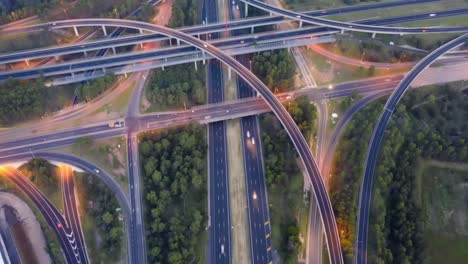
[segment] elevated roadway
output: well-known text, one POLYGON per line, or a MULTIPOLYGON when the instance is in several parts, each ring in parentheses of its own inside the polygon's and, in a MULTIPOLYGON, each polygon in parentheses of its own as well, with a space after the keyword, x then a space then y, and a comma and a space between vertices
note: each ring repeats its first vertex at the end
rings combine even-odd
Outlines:
MULTIPOLYGON (((106 49, 149 42, 165 40, 169 38, 156 33, 157 34, 145 34, 137 35, 79 43, 75 43, 54 47, 36 49, 11 53, 0 55, 0 64, 49 57, 61 56, 62 55, 87 52, 99 49, 106 49)), ((367 25, 389 25, 399 23, 441 18, 468 14, 468 8, 460 9, 410 15, 380 19, 372 19, 362 20, 355 23, 367 25)), ((224 23, 188 28, 183 28, 177 29, 187 34, 196 35, 209 34, 226 30, 226 25, 229 30, 241 29, 247 27, 253 27, 265 25, 272 25, 274 21, 264 22, 257 22, 258 18, 246 19, 224 23)), ((308 27, 295 30, 298 37, 306 37, 312 34, 318 35, 335 33, 340 31, 326 28, 312 28, 308 27)), ((244 38, 235 38, 213 41, 212 43, 220 47, 224 47, 235 44, 239 45, 242 40, 249 40, 244 38)), ((277 33, 256 34, 264 38, 256 41, 265 41, 270 38, 278 40, 285 40, 283 39, 278 39, 277 33)), ((271 20, 271 16, 265 18, 271 20)), ((57 24, 55 26, 67 26, 57 24)))
POLYGON ((468 34, 465 34, 441 46, 429 54, 414 67, 401 81, 388 99, 374 129, 370 142, 366 158, 365 167, 365 171, 360 191, 359 204, 358 225, 355 246, 355 263, 363 264, 367 263, 367 257, 368 231, 370 208, 372 189, 372 184, 381 144, 383 140, 385 130, 397 105, 414 80, 420 75, 422 71, 429 67, 432 63, 447 52, 467 42, 468 40, 468 34))
POLYGON ((337 29, 343 31, 365 32, 375 34, 389 34, 393 35, 416 34, 441 33, 462 33, 468 31, 468 26, 440 27, 416 27, 412 28, 404 27, 392 27, 380 26, 366 25, 350 22, 344 22, 331 20, 317 17, 317 16, 304 15, 296 12, 283 9, 255 0, 239 0, 246 4, 246 11, 248 5, 250 5, 271 13, 277 14, 300 22, 300 24, 305 23, 337 29))
POLYGON ((307 172, 313 187, 314 193, 317 199, 326 236, 327 245, 329 250, 330 260, 331 263, 343 263, 343 258, 335 219, 330 200, 316 163, 306 141, 294 121, 280 102, 260 80, 241 64, 227 54, 210 44, 186 34, 175 30, 146 23, 141 22, 110 19, 90 19, 84 20, 67 21, 75 25, 89 26, 98 25, 102 26, 127 27, 137 29, 141 29, 157 33, 160 33, 187 43, 194 46, 211 55, 225 64, 233 70, 240 76, 254 89, 262 96, 283 125, 292 141, 300 157, 304 164, 305 171, 307 172))

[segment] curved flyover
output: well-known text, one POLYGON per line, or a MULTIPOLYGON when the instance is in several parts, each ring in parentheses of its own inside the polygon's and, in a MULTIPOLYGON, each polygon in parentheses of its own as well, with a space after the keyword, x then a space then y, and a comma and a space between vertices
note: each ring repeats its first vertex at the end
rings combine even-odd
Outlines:
MULTIPOLYGON (((131 210, 127 194, 114 179, 108 174, 104 171, 100 169, 100 173, 96 174, 94 170, 98 167, 90 162, 70 154, 57 153, 49 152, 35 152, 34 154, 30 153, 24 153, 15 155, 3 158, 0 158, 0 162, 5 163, 13 162, 32 158, 33 157, 40 157, 48 160, 52 160, 69 164, 79 168, 87 172, 98 176, 114 193, 122 209, 125 214, 126 223, 127 235, 129 235, 130 229, 131 210)), ((129 259, 131 259, 131 254, 134 252, 130 252, 129 259)))
POLYGON ((210 44, 191 36, 175 30, 142 22, 134 21, 111 19, 79 19, 53 22, 47 24, 51 27, 56 27, 91 26, 104 26, 125 27, 146 30, 151 32, 160 33, 169 37, 175 38, 194 46, 211 55, 231 68, 262 96, 283 125, 297 150, 308 174, 317 200, 319 205, 319 209, 326 234, 326 239, 331 263, 343 263, 343 259, 337 227, 331 203, 317 165, 307 143, 294 121, 282 105, 268 88, 253 74, 245 67, 233 58, 227 54, 210 44))
POLYGON ((348 22, 337 21, 306 15, 276 7, 270 5, 256 0, 239 0, 246 4, 251 5, 268 12, 273 13, 296 20, 301 22, 343 30, 361 32, 385 34, 419 34, 442 33, 460 33, 468 31, 468 26, 440 27, 416 27, 412 28, 404 27, 394 27, 378 26, 366 25, 348 22))
POLYGON ((372 134, 366 158, 365 167, 365 172, 360 192, 359 201, 359 210, 357 234, 355 244, 355 263, 363 264, 367 263, 367 248, 368 228, 373 177, 380 148, 381 143, 383 139, 385 130, 394 111, 398 103, 413 81, 418 77, 421 72, 427 68, 436 60, 447 52, 459 46, 468 41, 468 34, 465 34, 441 46, 432 52, 417 64, 400 82, 387 101, 372 134))

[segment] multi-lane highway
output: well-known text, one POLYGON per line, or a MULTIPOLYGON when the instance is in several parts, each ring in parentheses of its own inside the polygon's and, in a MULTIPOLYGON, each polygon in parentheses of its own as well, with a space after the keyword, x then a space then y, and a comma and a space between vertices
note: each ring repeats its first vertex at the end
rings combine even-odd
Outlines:
MULTIPOLYGON (((209 168, 208 172, 209 182, 210 227, 209 250, 210 254, 209 263, 223 263, 228 264, 232 262, 231 233, 230 198, 229 185, 229 169, 227 149, 227 129, 225 121, 216 121, 208 124, 208 159, 209 168)), ((206 67, 207 100, 209 104, 223 103, 224 99, 224 88, 223 71, 221 63, 217 60, 208 60, 206 67)), ((209 24, 218 22, 219 18, 217 0, 205 0, 202 10, 202 14, 204 14, 205 23, 209 24)), ((211 33, 208 39, 219 39, 219 33, 211 33)))
MULTIPOLYGON (((257 115, 241 117, 240 123, 241 127, 241 138, 246 189, 248 211, 250 243, 251 250, 250 255, 251 263, 257 264, 264 263, 271 263, 272 259, 272 242, 271 231, 266 184, 261 141, 261 135, 258 117, 257 115)), ((249 85, 240 77, 236 77, 237 91, 238 98, 242 99, 255 97, 255 93, 249 85)), ((242 55, 235 58, 246 67, 250 67, 251 60, 251 56, 247 55, 242 55)), ((234 12, 236 1, 230 3, 230 17, 235 19, 242 15, 238 12, 234 12)), ((233 34, 240 34, 238 31, 233 34)))
POLYGON ((33 202, 36 205, 43 215, 51 229, 55 232, 62 247, 63 252, 68 263, 75 263, 77 264, 88 263, 84 247, 81 245, 79 240, 71 228, 68 227, 67 222, 62 216, 55 206, 35 187, 33 183, 28 180, 22 173, 10 166, 6 166, 4 167, 0 167, 0 174, 5 176, 17 185, 33 202))
POLYGON ((441 56, 447 52, 467 42, 468 40, 468 34, 465 34, 441 46, 432 52, 423 59, 409 72, 405 76, 394 90, 386 103, 372 134, 366 158, 365 167, 365 171, 361 187, 359 199, 359 205, 358 224, 355 245, 355 259, 356 263, 367 263, 367 247, 368 229, 373 178, 381 144, 383 140, 385 130, 398 103, 413 81, 418 77, 420 73, 428 67, 441 56))

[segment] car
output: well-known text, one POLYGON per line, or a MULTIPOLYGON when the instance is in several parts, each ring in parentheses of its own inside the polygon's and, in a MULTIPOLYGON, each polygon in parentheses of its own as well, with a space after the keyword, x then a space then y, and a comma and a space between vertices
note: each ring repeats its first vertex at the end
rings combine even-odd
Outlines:
POLYGON ((100 173, 100 170, 95 168, 94 170, 96 173, 100 173))
POLYGON ((203 45, 206 49, 208 47, 207 44, 203 44, 203 45))
POLYGON ((221 254, 225 255, 224 254, 224 244, 221 244, 221 254))
POLYGON ((125 127, 124 126, 124 121, 117 121, 114 123, 114 127, 119 128, 125 127))
POLYGON ((240 43, 242 44, 246 41, 243 40, 241 40, 240 43))
POLYGON ((61 223, 58 223, 57 226, 60 230, 62 227, 63 227, 61 223))
POLYGON ((395 44, 393 43, 395 42, 391 41, 388 43, 393 46, 395 44))
POLYGON ((253 199, 256 200, 257 199, 257 195, 255 191, 253 193, 253 199))
POLYGON ((236 5, 236 10, 239 10, 239 5, 236 5))
POLYGON ((301 17, 302 16, 298 15, 295 17, 300 19, 301 17))
POLYGON ((250 131, 247 131, 246 135, 247 133, 247 138, 250 138, 250 131))
POLYGON ((252 139, 252 144, 255 145, 255 141, 253 136, 252 139))
POLYGON ((55 22, 51 24, 54 26, 57 24, 55 22))
POLYGON ((437 15, 434 13, 432 13, 428 16, 431 17, 435 17, 437 15))
POLYGON ((235 3, 235 1, 232 1, 232 5, 236 4, 235 3))

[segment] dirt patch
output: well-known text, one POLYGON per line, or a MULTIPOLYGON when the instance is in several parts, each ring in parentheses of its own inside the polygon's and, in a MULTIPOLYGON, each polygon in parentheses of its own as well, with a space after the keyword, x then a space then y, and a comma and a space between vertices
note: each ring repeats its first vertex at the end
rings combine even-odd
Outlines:
POLYGON ((23 263, 51 263, 51 259, 49 255, 46 251, 46 242, 39 223, 36 218, 33 212, 24 201, 12 194, 0 192, 0 207, 4 209, 7 222, 10 226, 13 238, 21 259, 23 263))
POLYGON ((234 228, 232 234, 232 263, 237 264, 250 263, 250 242, 247 206, 246 190, 246 186, 243 163, 243 159, 238 157, 243 157, 241 140, 240 136, 241 134, 240 119, 227 121, 227 138, 228 148, 229 170, 229 185, 231 212, 231 223, 233 223, 234 228))

